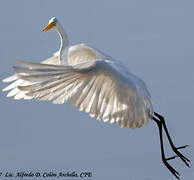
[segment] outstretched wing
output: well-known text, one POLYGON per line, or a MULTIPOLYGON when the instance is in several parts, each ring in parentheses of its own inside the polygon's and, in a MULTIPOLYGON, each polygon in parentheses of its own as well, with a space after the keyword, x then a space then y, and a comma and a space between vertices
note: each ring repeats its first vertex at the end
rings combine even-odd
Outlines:
POLYGON ((53 100, 53 103, 57 103, 60 104, 66 102, 71 97, 70 103, 78 108, 79 110, 88 112, 93 117, 114 123, 118 124, 121 127, 135 128, 147 123, 150 116, 153 112, 149 94, 143 82, 130 73, 122 73, 125 71, 118 71, 119 63, 106 60, 97 60, 95 61, 90 61, 73 66, 50 65, 20 61, 17 61, 24 67, 14 67, 17 73, 18 79, 30 82, 30 85, 18 86, 19 90, 24 92, 28 96, 40 100, 53 100))

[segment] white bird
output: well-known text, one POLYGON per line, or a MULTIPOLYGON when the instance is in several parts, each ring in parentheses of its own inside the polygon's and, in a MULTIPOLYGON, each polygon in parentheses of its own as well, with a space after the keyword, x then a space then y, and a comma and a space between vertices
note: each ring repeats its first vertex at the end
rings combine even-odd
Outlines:
POLYGON ((5 79, 4 82, 16 81, 2 90, 6 91, 11 90, 8 94, 8 96, 14 96, 15 99, 29 99, 33 98, 39 100, 51 100, 55 103, 60 104, 65 103, 69 98, 71 104, 79 109, 79 110, 88 112, 91 116, 103 121, 117 124, 121 127, 134 128, 140 127, 148 123, 149 118, 150 119, 154 120, 158 126, 160 134, 162 159, 167 168, 168 168, 175 177, 179 178, 179 173, 168 164, 167 160, 173 159, 176 157, 180 157, 188 167, 190 161, 178 151, 178 149, 187 147, 188 145, 176 148, 172 142, 165 124, 164 118, 153 110, 150 94, 144 82, 140 79, 131 73, 118 61, 90 46, 83 44, 70 46, 67 36, 63 28, 57 19, 54 17, 49 22, 46 28, 43 30, 44 32, 50 29, 55 28, 59 35, 61 40, 61 45, 59 51, 52 57, 40 63, 27 62, 23 61, 17 61, 22 67, 14 67, 16 74, 5 79), (164 153, 162 135, 162 126, 166 133, 173 151, 177 154, 170 158, 165 158, 164 153))

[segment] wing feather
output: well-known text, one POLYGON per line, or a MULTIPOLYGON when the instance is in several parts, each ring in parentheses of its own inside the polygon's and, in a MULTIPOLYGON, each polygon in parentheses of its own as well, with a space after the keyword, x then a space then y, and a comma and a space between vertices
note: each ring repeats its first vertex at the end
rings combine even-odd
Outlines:
MULTIPOLYGON (((21 99, 23 98, 27 100, 28 99, 32 99, 32 97, 27 96, 25 93, 18 89, 18 86, 21 86, 25 84, 26 86, 29 85, 29 86, 33 83, 24 80, 22 79, 18 79, 18 78, 17 74, 15 74, 11 76, 4 79, 3 78, 3 82, 12 82, 11 84, 4 88, 3 91, 7 91, 12 90, 6 95, 9 97, 14 96, 14 99, 21 99), (11 81, 15 81, 13 82, 11 81)), ((51 57, 41 62, 42 63, 44 64, 59 65, 59 60, 58 56, 55 56, 51 57)), ((33 74, 35 72, 37 71, 34 68, 33 72, 31 69, 27 69, 28 72, 26 73, 30 73, 31 70, 33 74)), ((19 61, 18 59, 18 62, 22 62, 25 63, 25 61, 19 61)), ((45 70, 43 69, 41 69, 41 72, 45 70)), ((17 72, 17 68, 15 67, 16 72, 17 72)), ((55 69, 54 71, 56 71, 55 69)))
POLYGON ((17 75, 15 74, 13 75, 8 77, 2 80, 4 82, 9 82, 13 81, 17 79, 17 75))
POLYGON ((126 70, 119 66, 117 62, 106 60, 95 60, 93 61, 80 63, 73 66, 52 65, 37 63, 19 61, 20 65, 25 67, 14 67, 17 73, 18 81, 24 81, 23 86, 18 83, 13 84, 5 90, 13 89, 10 93, 10 95, 15 95, 15 99, 26 98, 24 97, 34 98, 40 100, 53 100, 53 103, 61 104, 65 102, 70 98, 70 104, 78 108, 79 110, 88 112, 92 117, 96 117, 97 119, 101 119, 106 122, 115 123, 122 127, 135 128, 147 123, 153 111, 149 93, 143 82, 130 73, 126 73, 126 70))

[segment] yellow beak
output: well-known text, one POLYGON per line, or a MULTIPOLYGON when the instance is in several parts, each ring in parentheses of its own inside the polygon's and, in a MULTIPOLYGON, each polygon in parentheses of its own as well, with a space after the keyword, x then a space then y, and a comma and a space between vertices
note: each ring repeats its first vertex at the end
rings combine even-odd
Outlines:
POLYGON ((41 31, 45 32, 53 27, 54 24, 52 23, 49 24, 41 31))

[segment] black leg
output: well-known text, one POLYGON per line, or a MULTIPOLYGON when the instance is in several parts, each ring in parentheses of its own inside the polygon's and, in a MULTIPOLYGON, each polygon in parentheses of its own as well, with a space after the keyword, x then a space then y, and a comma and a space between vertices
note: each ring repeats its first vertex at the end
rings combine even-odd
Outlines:
POLYGON ((158 126, 160 139, 161 151, 162 160, 165 165, 170 171, 177 179, 181 179, 179 177, 179 173, 166 161, 168 160, 176 158, 176 156, 169 158, 166 159, 165 157, 164 150, 163 142, 162 131, 162 125, 161 121, 160 121, 154 117, 152 119, 156 122, 158 126))
POLYGON ((161 122, 163 126, 168 139, 171 147, 172 149, 178 157, 180 157, 183 162, 189 167, 190 167, 188 163, 191 161, 183 155, 177 150, 180 149, 188 147, 188 145, 183 146, 179 147, 175 147, 175 146, 169 134, 165 121, 163 117, 164 116, 159 115, 158 113, 154 112, 154 115, 160 119, 160 123, 161 122))

